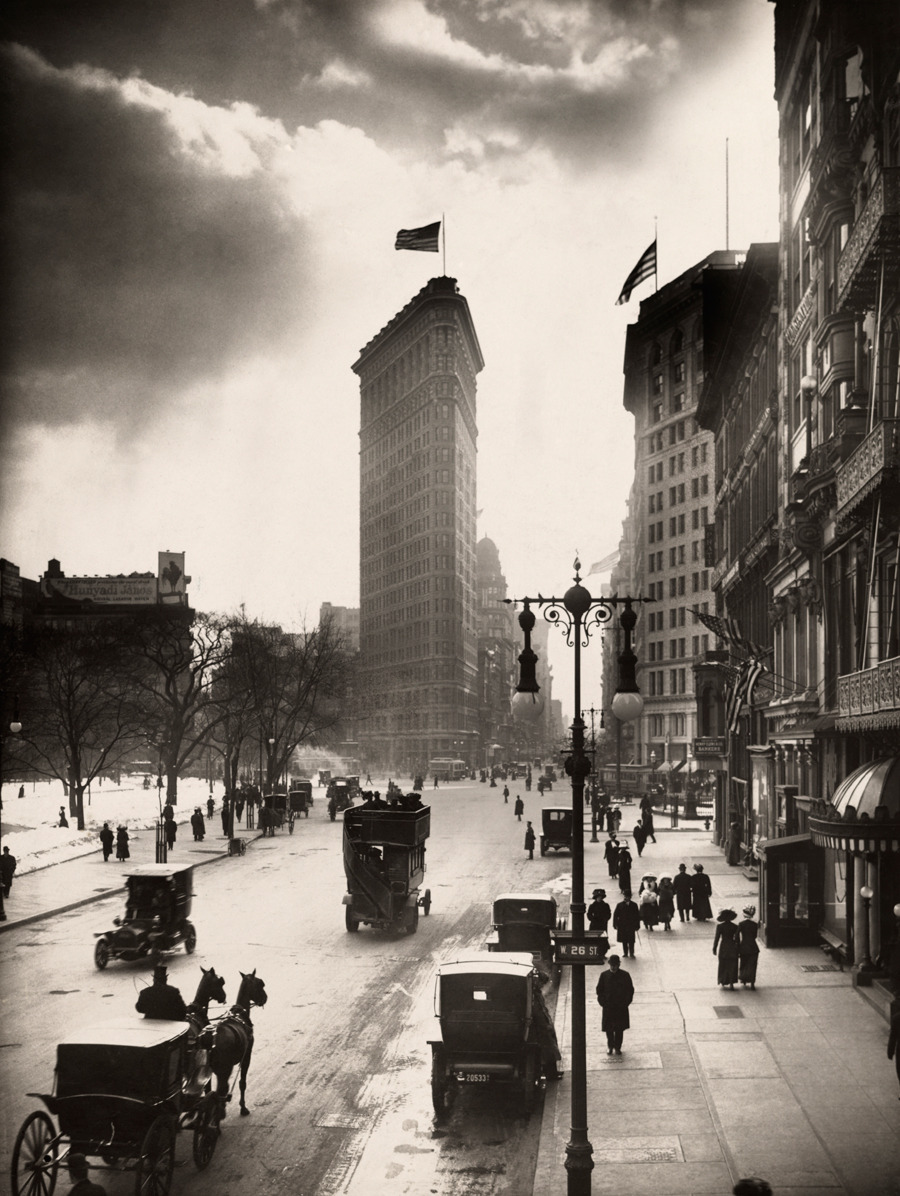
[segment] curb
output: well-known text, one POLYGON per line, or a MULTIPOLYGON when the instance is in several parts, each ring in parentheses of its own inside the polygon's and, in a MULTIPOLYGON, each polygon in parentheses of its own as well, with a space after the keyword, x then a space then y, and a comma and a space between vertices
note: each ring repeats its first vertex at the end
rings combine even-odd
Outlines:
MULTIPOLYGON (((124 885, 109 889, 61 906, 56 906, 51 909, 12 921, 8 920, 0 922, 0 934, 24 926, 103 900, 126 891, 124 885)), ((230 858, 227 850, 220 853, 210 854, 208 858, 192 863, 190 867, 200 867, 224 859, 230 858)), ((264 836, 255 833, 252 838, 244 841, 251 843, 264 836)), ((57 865, 47 864, 41 869, 35 869, 32 871, 40 871, 57 865)), ((80 855, 72 859, 82 859, 85 855, 80 855)), ((84 854, 96 854, 92 852, 84 854)))

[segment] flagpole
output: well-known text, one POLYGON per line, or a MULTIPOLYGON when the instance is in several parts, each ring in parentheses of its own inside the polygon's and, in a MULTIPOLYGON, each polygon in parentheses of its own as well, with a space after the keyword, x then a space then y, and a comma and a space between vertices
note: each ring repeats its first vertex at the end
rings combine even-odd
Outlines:
POLYGON ((446 224, 445 213, 442 211, 442 219, 441 223, 442 237, 443 261, 443 274, 446 278, 446 224))

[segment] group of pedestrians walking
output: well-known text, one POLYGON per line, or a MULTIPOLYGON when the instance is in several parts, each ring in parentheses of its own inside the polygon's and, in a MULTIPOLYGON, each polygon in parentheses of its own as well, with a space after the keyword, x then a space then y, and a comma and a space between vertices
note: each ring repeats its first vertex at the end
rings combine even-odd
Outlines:
POLYGON ((736 982, 755 990, 759 951, 758 940, 759 925, 755 918, 756 909, 753 904, 743 907, 743 920, 737 924, 737 912, 727 907, 718 914, 716 932, 712 950, 718 957, 718 985, 733 991, 736 982))

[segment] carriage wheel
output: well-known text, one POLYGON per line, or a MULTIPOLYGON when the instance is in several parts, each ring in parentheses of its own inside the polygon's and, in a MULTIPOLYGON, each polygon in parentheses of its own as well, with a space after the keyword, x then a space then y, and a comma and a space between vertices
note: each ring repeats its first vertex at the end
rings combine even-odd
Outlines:
POLYGON ((220 1133, 216 1096, 210 1095, 204 1101, 197 1113, 194 1125, 192 1150, 194 1162, 198 1170, 206 1169, 212 1159, 220 1133))
POLYGON ((294 833, 294 817, 293 812, 289 819, 289 833, 292 834, 294 833))
POLYGON ((109 962, 110 953, 108 940, 104 937, 100 937, 95 945, 94 958, 95 966, 100 970, 104 970, 109 962))
POLYGON ((406 925, 405 927, 407 934, 411 935, 417 933, 418 923, 418 905, 414 904, 406 908, 406 925))
POLYGON ((243 856, 246 851, 246 843, 242 838, 240 841, 240 855, 243 856))
POLYGON ((457 1086, 455 1081, 447 1075, 446 1056, 442 1047, 432 1046, 432 1065, 431 1078, 432 1098, 435 1114, 440 1118, 450 1113, 456 1096, 457 1086))
POLYGON ((522 1096, 523 1110, 526 1116, 530 1116, 535 1106, 540 1069, 540 1057, 538 1048, 529 1047, 526 1052, 523 1069, 522 1096))
POLYGON ((175 1128, 171 1118, 160 1116, 152 1122, 143 1140, 136 1170, 135 1192, 136 1196, 167 1196, 170 1189, 174 1166, 175 1142, 175 1128))
POLYGON ((426 889, 421 902, 424 915, 427 917, 429 915, 432 901, 430 889, 426 889))
POLYGON ((353 933, 358 932, 360 924, 360 921, 354 917, 350 906, 345 906, 345 923, 347 931, 353 933))
POLYGON ((51 1119, 44 1111, 34 1111, 26 1118, 17 1134, 13 1150, 10 1175, 13 1196, 51 1196, 56 1186, 58 1163, 58 1139, 51 1119))
POLYGON ((184 945, 186 953, 192 954, 196 947, 197 937, 195 928, 192 923, 186 921, 184 932, 184 945))

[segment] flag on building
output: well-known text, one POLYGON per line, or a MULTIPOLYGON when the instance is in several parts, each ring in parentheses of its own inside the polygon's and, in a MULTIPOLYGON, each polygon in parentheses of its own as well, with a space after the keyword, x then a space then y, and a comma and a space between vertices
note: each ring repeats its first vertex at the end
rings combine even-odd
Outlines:
POLYGON ((758 658, 768 656, 771 650, 760 645, 744 637, 738 621, 726 615, 722 616, 711 615, 696 608, 690 607, 691 612, 695 615, 697 619, 720 639, 758 658))
POLYGON ((626 278, 617 301, 617 305, 628 302, 635 287, 657 272, 657 243, 655 239, 643 253, 635 266, 626 278))
POLYGON ((396 236, 395 245, 395 250, 411 250, 435 252, 439 252, 439 238, 441 226, 441 220, 420 228, 399 230, 396 236))
POLYGON ((759 659, 752 658, 743 662, 734 681, 726 687, 725 696, 725 723, 729 734, 734 734, 737 729, 740 713, 744 704, 750 704, 755 685, 764 667, 759 659))
POLYGON ((604 572, 615 567, 619 561, 619 550, 617 549, 591 565, 588 575, 591 575, 604 572))

